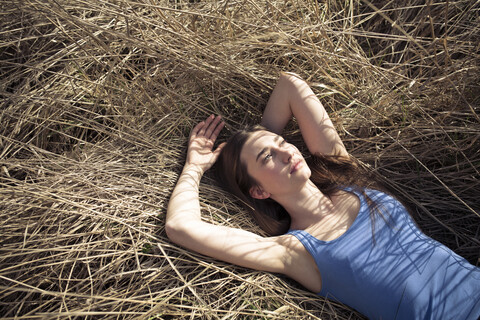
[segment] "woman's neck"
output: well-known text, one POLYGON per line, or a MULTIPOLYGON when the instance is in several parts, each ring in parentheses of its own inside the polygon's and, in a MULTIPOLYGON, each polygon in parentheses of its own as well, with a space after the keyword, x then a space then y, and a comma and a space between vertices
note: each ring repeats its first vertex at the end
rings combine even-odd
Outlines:
POLYGON ((283 195, 277 199, 273 198, 278 202, 287 210, 291 217, 291 229, 298 229, 303 230, 316 223, 326 215, 332 212, 334 208, 332 201, 315 186, 314 183, 309 180, 300 191, 290 195, 283 195))

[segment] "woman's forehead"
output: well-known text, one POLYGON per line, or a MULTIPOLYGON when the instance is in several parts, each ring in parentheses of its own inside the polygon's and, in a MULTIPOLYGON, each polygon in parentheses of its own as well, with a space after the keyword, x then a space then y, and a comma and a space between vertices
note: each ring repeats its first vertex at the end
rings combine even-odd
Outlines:
POLYGON ((257 156, 269 143, 274 142, 281 137, 276 134, 269 131, 262 130, 253 132, 246 141, 242 149, 241 153, 241 157, 242 161, 247 161, 253 158, 254 160, 257 156))

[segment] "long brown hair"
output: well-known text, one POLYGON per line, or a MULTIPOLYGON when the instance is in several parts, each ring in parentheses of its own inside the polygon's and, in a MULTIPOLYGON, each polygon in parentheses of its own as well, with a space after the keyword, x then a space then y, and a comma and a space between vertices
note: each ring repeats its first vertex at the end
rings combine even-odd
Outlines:
MULTIPOLYGON (((241 151, 247 139, 255 132, 267 129, 259 125, 255 125, 239 131, 228 140, 219 157, 215 166, 217 179, 226 190, 238 197, 250 212, 260 227, 271 236, 280 235, 288 231, 291 221, 289 213, 278 203, 271 198, 259 200, 250 196, 250 188, 259 184, 248 174, 246 165, 240 161, 241 151)), ((329 197, 343 186, 374 187, 379 190, 379 183, 372 173, 365 170, 353 158, 338 156, 314 155, 307 161, 312 173, 311 179, 323 193, 329 197)))

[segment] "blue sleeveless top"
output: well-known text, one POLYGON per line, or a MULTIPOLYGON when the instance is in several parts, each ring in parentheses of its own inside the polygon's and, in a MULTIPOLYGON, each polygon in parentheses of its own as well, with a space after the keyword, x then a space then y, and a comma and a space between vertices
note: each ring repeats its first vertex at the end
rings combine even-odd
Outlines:
POLYGON ((354 192, 359 198, 361 203, 358 215, 349 229, 339 237, 331 241, 320 241, 302 229, 287 232, 298 238, 313 257, 321 274, 322 288, 318 295, 339 301, 350 306, 371 319, 461 319, 476 320, 480 315, 480 269, 470 264, 445 246, 423 234, 418 228, 402 204, 392 197, 382 192, 366 189, 366 194, 376 202, 384 217, 377 215, 371 220, 369 207, 362 193, 354 192), (372 237, 372 223, 374 228, 372 237))

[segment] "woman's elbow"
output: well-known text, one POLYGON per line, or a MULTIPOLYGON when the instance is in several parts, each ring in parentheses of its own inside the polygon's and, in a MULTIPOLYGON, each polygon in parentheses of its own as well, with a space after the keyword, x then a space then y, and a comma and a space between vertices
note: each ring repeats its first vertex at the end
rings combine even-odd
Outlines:
POLYGON ((165 225, 165 229, 167 236, 169 239, 171 241, 175 243, 179 244, 181 237, 182 231, 181 226, 178 225, 180 224, 171 221, 167 221, 165 225))

